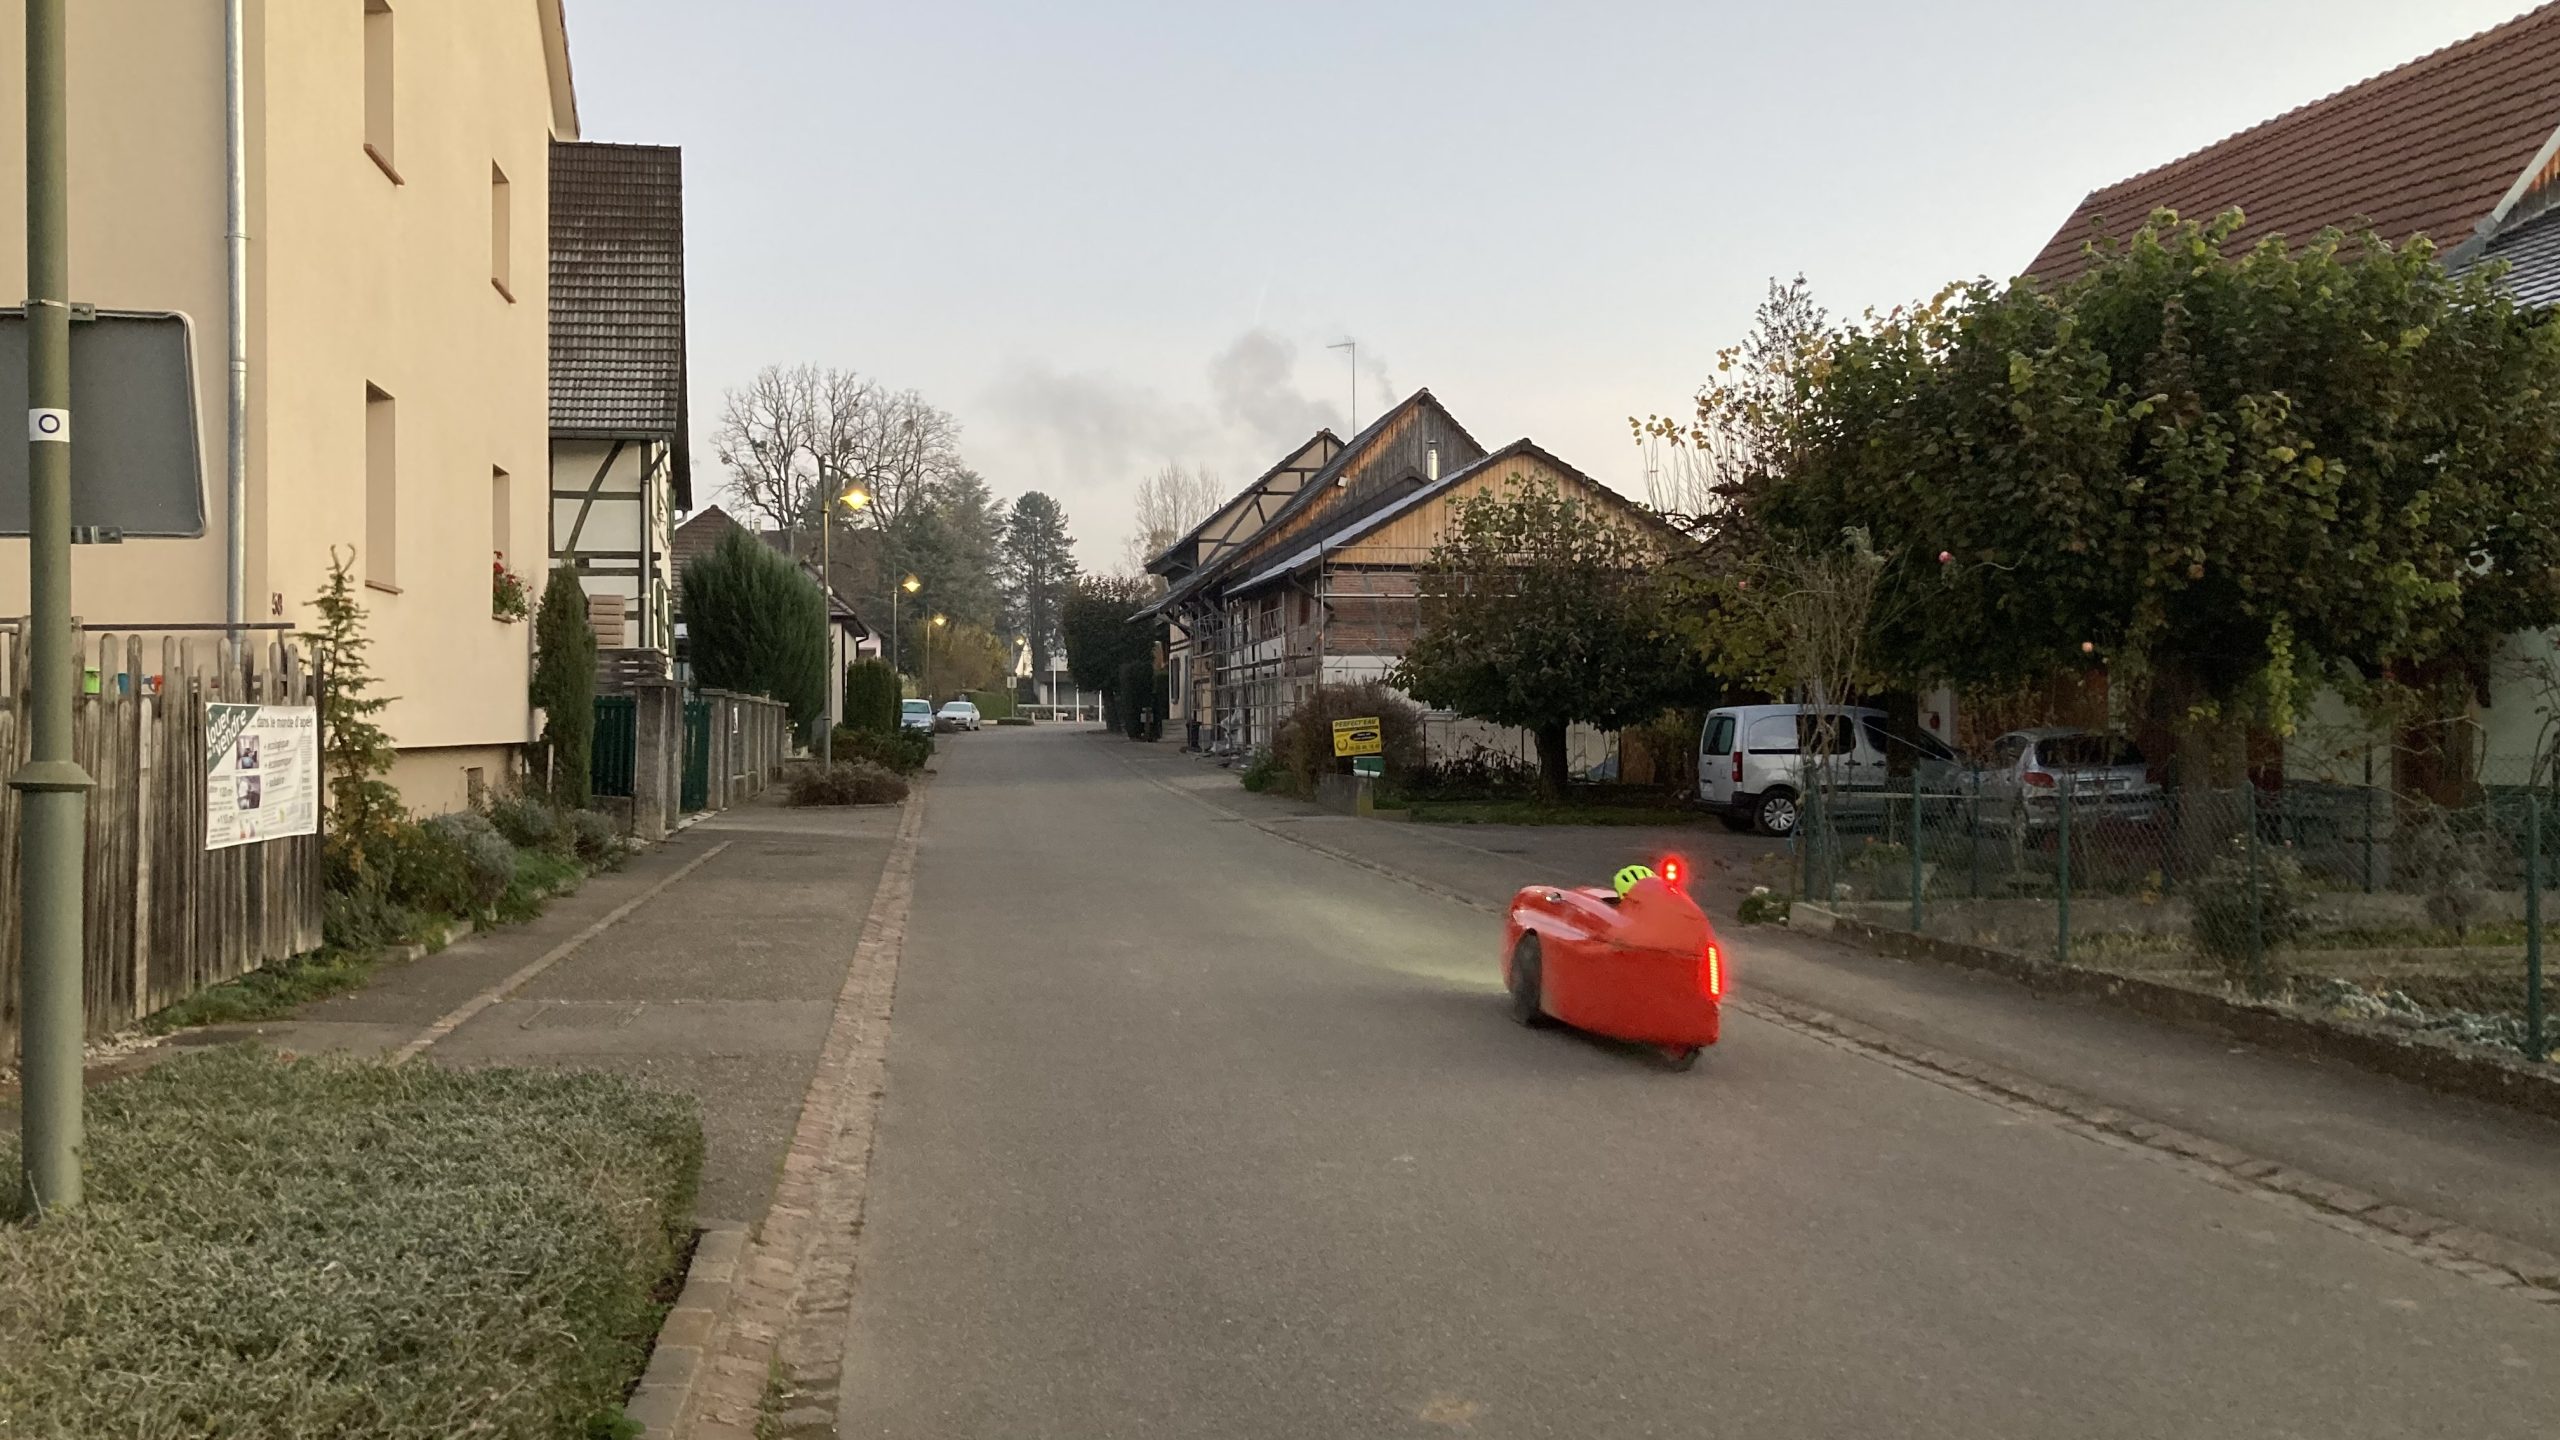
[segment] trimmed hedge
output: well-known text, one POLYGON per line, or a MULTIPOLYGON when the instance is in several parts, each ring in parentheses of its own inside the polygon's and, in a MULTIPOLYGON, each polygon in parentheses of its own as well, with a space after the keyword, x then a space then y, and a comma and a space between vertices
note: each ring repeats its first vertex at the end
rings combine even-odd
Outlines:
POLYGON ((963 697, 978 707, 982 719, 990 723, 1000 723, 1015 713, 1016 702, 1011 692, 1000 689, 981 689, 961 692, 963 697))
POLYGON ((793 771, 788 783, 788 802, 795 807, 897 804, 907 798, 909 782, 880 765, 865 761, 838 762, 827 768, 810 765, 793 771))
MULTIPOLYGON (((86 1206, 33 1225, 0 1227, 0 1435, 418 1440, 468 1435, 517 1440, 623 1433, 618 1405, 642 1365, 683 1253, 702 1144, 693 1102, 599 1074, 293 1060, 241 1046, 179 1058, 89 1094, 86 1206)), ((17 1171, 15 1127, 7 1127, 0 1169, 17 1171)))
POLYGON ((903 697, 903 682, 895 670, 885 661, 867 658, 848 667, 844 683, 842 729, 894 733, 899 727, 900 704, 903 697))
POLYGON ((840 764, 857 762, 877 765, 897 775, 912 775, 924 768, 934 752, 935 740, 931 732, 899 729, 883 733, 838 726, 832 737, 832 758, 840 764))

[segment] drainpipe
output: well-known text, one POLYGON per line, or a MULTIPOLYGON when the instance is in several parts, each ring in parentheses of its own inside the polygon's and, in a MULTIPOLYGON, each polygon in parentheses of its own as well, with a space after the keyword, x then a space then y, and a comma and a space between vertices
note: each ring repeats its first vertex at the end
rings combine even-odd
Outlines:
POLYGON ((247 191, 244 0, 226 0, 226 235, 228 295, 228 366, 226 526, 226 621, 235 663, 246 623, 245 530, 249 362, 248 355, 248 263, 246 225, 247 191))

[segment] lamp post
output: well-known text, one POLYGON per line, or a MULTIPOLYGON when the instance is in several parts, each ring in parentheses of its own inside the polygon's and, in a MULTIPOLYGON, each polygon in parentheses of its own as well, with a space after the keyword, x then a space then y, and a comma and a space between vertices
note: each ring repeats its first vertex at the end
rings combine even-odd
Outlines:
POLYGON ((928 704, 932 704, 933 692, 930 682, 930 670, 931 638, 934 629, 942 628, 947 622, 947 617, 941 613, 933 613, 930 618, 929 628, 924 632, 925 648, 923 686, 928 704))
MULTIPOLYGON (((834 596, 832 584, 831 541, 833 525, 833 504, 822 510, 821 548, 822 636, 828 674, 828 687, 823 706, 824 723, 819 745, 821 764, 832 766, 832 734, 841 717, 843 669, 836 651, 836 629, 832 613, 834 596)), ((845 488, 834 495, 833 501, 858 514, 873 498, 866 489, 838 469, 836 476, 845 482, 845 488)), ((811 451, 817 461, 821 483, 825 484, 830 465, 811 451)))
POLYGON ((26 301, 29 507, 28 580, 32 703, 26 719, 30 761, 7 779, 22 799, 18 924, 21 944, 21 1182, 26 1211, 37 1216, 78 1207, 83 1197, 83 838, 89 777, 77 762, 74 745, 75 645, 71 592, 71 315, 69 273, 66 20, 64 0, 30 0, 25 6, 27 281, 26 301))
MULTIPOLYGON (((822 703, 818 751, 821 764, 832 765, 832 733, 841 716, 842 668, 838 661, 834 626, 831 546, 834 506, 839 503, 856 513, 871 503, 872 496, 862 484, 832 464, 812 446, 799 441, 784 451, 781 463, 787 475, 792 457, 805 450, 816 464, 820 486, 826 487, 831 472, 842 485, 820 506, 821 534, 821 647, 829 682, 822 703)), ((760 456, 767 453, 763 444, 754 447, 760 456)))
POLYGON ((899 604, 900 594, 913 595, 921 589, 921 580, 910 572, 891 591, 892 606, 891 661, 894 673, 903 675, 900 652, 902 640, 899 618, 899 604))

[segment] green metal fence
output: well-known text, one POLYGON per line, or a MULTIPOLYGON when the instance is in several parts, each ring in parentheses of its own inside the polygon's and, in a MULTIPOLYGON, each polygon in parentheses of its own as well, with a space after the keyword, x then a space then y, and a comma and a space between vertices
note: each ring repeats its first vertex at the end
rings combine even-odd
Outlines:
POLYGON ((2444 807, 2375 787, 2327 785, 2177 791, 2115 777, 2060 775, 2054 785, 2008 787, 1976 775, 1860 791, 1821 786, 1808 798, 1795 858, 1801 897, 1851 919, 2072 966, 2286 1003, 2548 1058, 2550 1051, 2544 891, 2560 853, 2560 796, 2536 788, 2491 788, 2466 807, 2444 807))
POLYGON ((687 700, 684 705, 683 760, 680 788, 680 803, 682 810, 689 813, 703 810, 708 805, 711 743, 711 703, 704 700, 687 700))
POLYGON ((598 797, 632 797, 636 774, 636 700, 630 695, 600 695, 594 698, 595 723, 590 758, 591 790, 598 797))

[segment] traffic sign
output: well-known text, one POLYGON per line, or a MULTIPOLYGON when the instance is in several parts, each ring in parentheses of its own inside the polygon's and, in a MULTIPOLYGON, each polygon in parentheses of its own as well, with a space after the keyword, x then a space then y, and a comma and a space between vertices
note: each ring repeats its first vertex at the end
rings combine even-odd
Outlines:
MULTIPOLYGON (((28 413, 29 440, 72 443, 72 526, 77 540, 200 537, 206 533, 206 503, 190 322, 181 313, 98 310, 79 305, 74 311, 70 383, 80 419, 75 440, 68 409, 34 409, 28 413)), ((28 447, 0 444, 0 537, 25 537, 30 523, 28 447)), ((27 334, 22 310, 0 310, 0 394, 21 395, 27 386, 27 334)))
POLYGON ((1376 716, 1332 721, 1335 757, 1381 756, 1383 749, 1383 731, 1381 722, 1376 716))

